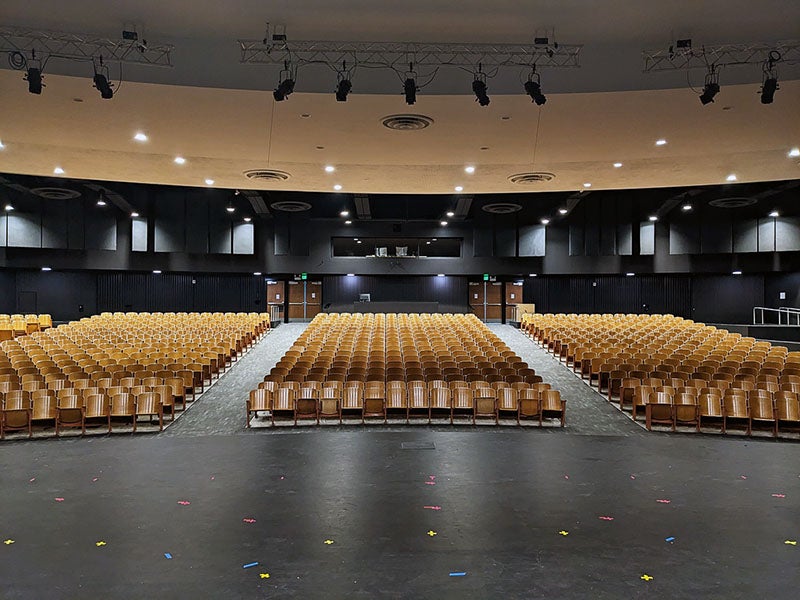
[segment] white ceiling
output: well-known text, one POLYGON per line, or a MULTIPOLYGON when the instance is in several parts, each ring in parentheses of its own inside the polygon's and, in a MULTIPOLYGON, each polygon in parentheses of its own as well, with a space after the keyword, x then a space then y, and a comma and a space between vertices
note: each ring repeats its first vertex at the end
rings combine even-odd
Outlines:
POLYGON ((66 177, 198 186, 211 177, 217 187, 330 192, 337 182, 348 193, 451 193, 457 184, 467 193, 577 190, 590 181, 593 189, 636 188, 724 183, 730 172, 743 182, 800 178, 799 160, 786 157, 790 148, 800 146, 800 66, 781 65, 781 83, 772 106, 759 104, 760 69, 753 66, 723 71, 717 103, 703 107, 690 87, 702 87, 703 72, 641 74, 641 49, 666 47, 670 39, 687 36, 706 43, 769 42, 799 37, 800 3, 795 0, 680 0, 658 3, 627 0, 561 2, 504 0, 409 0, 399 3, 352 0, 276 1, 267 4, 260 0, 126 1, 96 1, 3 0, 2 24, 115 36, 134 23, 150 40, 175 42, 174 69, 129 68, 113 100, 101 101, 83 65, 52 61, 45 70, 46 87, 41 97, 29 94, 20 72, 0 68, 0 94, 5 118, 0 121, 0 172, 49 175, 60 165, 66 177), (480 108, 469 93, 470 75, 455 71, 444 72, 411 108, 404 103, 395 74, 361 70, 354 78, 354 89, 347 103, 334 102, 332 73, 323 67, 301 71, 296 92, 286 102, 274 103, 271 93, 278 69, 238 64, 237 37, 261 38, 266 20, 286 24, 290 39, 334 39, 399 41, 530 42, 534 34, 553 27, 562 43, 584 43, 580 69, 548 70, 541 76, 548 103, 540 110, 520 90, 519 73, 506 73, 489 82, 491 106, 480 108), (379 122, 386 115, 409 112, 424 114, 435 120, 431 128, 417 132, 388 131, 379 122), (293 175, 286 183, 258 185, 243 177, 245 169, 278 168, 293 175), (552 172, 557 176, 551 183, 522 187, 507 182, 508 175, 531 170, 552 172), (138 129, 151 136, 145 145, 131 140, 138 129), (182 167, 172 163, 178 153, 188 158, 182 167), (478 167, 472 176, 462 172, 468 163, 478 167), (334 175, 323 172, 325 163, 338 167, 334 175), (655 139, 664 137, 670 143, 656 148, 655 139))

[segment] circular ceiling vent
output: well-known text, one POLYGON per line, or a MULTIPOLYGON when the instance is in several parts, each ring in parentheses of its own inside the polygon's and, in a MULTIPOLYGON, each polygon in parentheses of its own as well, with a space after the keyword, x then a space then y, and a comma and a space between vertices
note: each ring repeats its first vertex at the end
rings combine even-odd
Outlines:
POLYGON ((523 209, 521 205, 513 203, 502 202, 500 203, 495 203, 484 205, 481 209, 487 213, 498 214, 509 214, 517 212, 523 209))
POLYGON ((270 204, 270 207, 275 210, 286 212, 302 212, 310 210, 312 208, 311 204, 300 201, 281 201, 270 204))
POLYGON ((387 116, 382 119, 382 123, 384 127, 394 130, 407 131, 412 131, 421 130, 427 128, 433 124, 433 119, 424 115, 412 114, 397 114, 387 116))
POLYGON ((733 209, 754 205, 758 201, 754 198, 740 197, 732 197, 728 198, 722 198, 709 201, 709 205, 716 208, 733 209))
POLYGON ((35 195, 50 200, 66 200, 80 197, 81 193, 71 189, 52 187, 42 187, 40 188, 36 188, 30 189, 30 192, 35 195))
POLYGON ((519 185, 530 185, 539 183, 552 181, 556 177, 553 173, 545 172, 529 172, 525 173, 519 173, 509 176, 508 179, 511 183, 519 185))
POLYGON ((244 175, 249 179, 265 181, 284 181, 290 179, 290 174, 282 171, 266 169, 257 169, 255 170, 249 170, 244 172, 244 175))

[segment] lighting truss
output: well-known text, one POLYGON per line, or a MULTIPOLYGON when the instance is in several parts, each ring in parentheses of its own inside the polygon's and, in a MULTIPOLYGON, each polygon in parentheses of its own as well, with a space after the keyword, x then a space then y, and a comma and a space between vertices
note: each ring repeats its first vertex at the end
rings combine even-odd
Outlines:
POLYGON ((30 59, 35 51, 36 58, 44 62, 50 57, 81 61, 88 61, 101 56, 105 62, 111 62, 168 67, 172 67, 170 55, 175 46, 169 44, 147 45, 140 41, 113 39, 84 34, 78 34, 10 27, 0 27, 0 52, 11 54, 21 53, 26 59, 30 59))
POLYGON ((794 64, 800 62, 800 41, 784 41, 772 45, 763 43, 717 45, 719 46, 702 46, 698 48, 676 48, 672 50, 643 51, 644 73, 659 71, 680 70, 696 68, 706 68, 712 64, 717 66, 760 65, 769 60, 770 52, 777 51, 781 56, 781 63, 788 64, 794 64))
POLYGON ((246 64, 319 64, 336 65, 345 62, 349 65, 377 68, 390 68, 404 72, 409 64, 428 67, 453 66, 472 70, 480 63, 485 70, 501 67, 579 67, 579 55, 583 45, 545 44, 483 44, 376 42, 330 41, 300 41, 238 40, 241 53, 240 62, 246 64))

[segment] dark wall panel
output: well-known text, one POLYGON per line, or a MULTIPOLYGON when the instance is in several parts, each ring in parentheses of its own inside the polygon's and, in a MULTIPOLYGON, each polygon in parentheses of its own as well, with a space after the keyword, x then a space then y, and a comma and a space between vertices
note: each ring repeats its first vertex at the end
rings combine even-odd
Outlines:
POLYGON ((185 216, 185 200, 182 192, 176 192, 168 194, 162 194, 154 204, 155 213, 154 224, 154 252, 184 252, 186 246, 184 233, 186 229, 185 216))
POLYGON ((782 273, 767 275, 765 278, 764 306, 773 308, 786 307, 800 308, 800 273, 782 273), (780 294, 784 293, 785 297, 781 299, 780 294))
POLYGON ((209 224, 209 251, 213 254, 231 254, 232 250, 232 229, 230 219, 226 217, 221 217, 217 218, 212 218, 209 224))
POLYGON ((706 221, 701 224, 701 253, 710 254, 728 253, 732 252, 732 240, 733 238, 731 221, 724 218, 719 218, 712 221, 706 221))
POLYGON ((292 256, 308 256, 309 252, 310 238, 312 234, 312 227, 309 219, 305 216, 291 215, 289 219, 290 234, 289 247, 289 251, 292 256))
POLYGON ((494 222, 494 234, 495 242, 493 255, 497 257, 513 257, 517 255, 517 235, 516 224, 513 216, 496 216, 494 222))
POLYGON ((473 248, 475 257, 488 257, 492 255, 493 249, 493 232, 490 226, 489 227, 485 220, 476 224, 473 233, 474 241, 473 248))
POLYGON ((85 247, 84 224, 84 202, 82 198, 67 199, 67 219, 68 249, 82 249, 85 247))
POLYGON ((734 222, 733 227, 733 252, 738 253, 753 253, 758 251, 758 223, 757 219, 749 219, 744 221, 734 222))
POLYGON ((209 206, 208 199, 195 194, 191 194, 187 196, 186 207, 186 251, 190 253, 199 254, 205 254, 209 252, 209 206))
POLYGON ((633 224, 629 223, 617 223, 617 254, 623 256, 630 256, 633 252, 633 224))
POLYGON ((331 304, 330 310, 334 311, 337 306, 351 305, 358 301, 360 293, 370 293, 372 302, 406 301, 423 302, 438 302, 441 312, 463 312, 467 309, 468 287, 467 277, 450 276, 446 277, 426 276, 368 276, 360 275, 355 277, 331 276, 323 278, 323 304, 331 304))
POLYGON ((0 269, 0 313, 7 314, 11 314, 15 312, 16 284, 16 278, 13 272, 0 269))
POLYGON ((79 319, 97 312, 96 297, 96 279, 94 273, 82 272, 69 273, 57 272, 21 271, 16 273, 16 291, 18 296, 27 292, 36 294, 37 302, 36 310, 40 313, 51 314, 54 320, 62 321, 79 319))
POLYGON ((585 241, 584 228, 582 224, 571 224, 569 227, 569 256, 580 256, 584 255, 585 241))
POLYGON ((46 210, 42 212, 41 218, 42 222, 41 243, 42 248, 61 249, 65 249, 68 247, 67 232, 67 205, 65 202, 53 201, 47 204, 46 210))
POLYGON ((95 210, 85 212, 85 244, 84 248, 87 250, 116 250, 117 240, 117 222, 114 214, 105 210, 95 210))
POLYGON ((279 212, 275 214, 274 221, 274 254, 277 256, 290 255, 290 233, 289 228, 290 224, 288 215, 284 213, 279 212))
POLYGON ((754 306, 763 306, 764 300, 764 277, 760 275, 742 276, 722 275, 695 277, 692 282, 692 293, 693 319, 700 322, 729 323, 745 323, 752 322, 752 310, 754 306))
POLYGON ((700 230, 699 225, 696 221, 680 220, 669 223, 669 254, 696 254, 700 253, 700 230))

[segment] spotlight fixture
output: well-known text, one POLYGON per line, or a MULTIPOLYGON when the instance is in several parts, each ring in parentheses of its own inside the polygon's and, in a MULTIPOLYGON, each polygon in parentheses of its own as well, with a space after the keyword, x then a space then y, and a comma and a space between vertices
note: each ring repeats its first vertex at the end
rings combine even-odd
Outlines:
POLYGON ((54 169, 53 173, 56 175, 61 175, 65 173, 64 169, 59 166, 56 166, 54 169))
POLYGON ((742 275, 742 271, 740 270, 734 270, 732 273, 732 275, 742 275))
POLYGON ((718 74, 716 71, 715 65, 711 65, 705 79, 705 84, 703 89, 703 93, 699 96, 702 105, 706 105, 713 102, 715 97, 719 92, 720 88, 718 81, 718 74))
POLYGON ((360 240, 356 240, 357 245, 358 244, 362 244, 362 241, 360 240))
MULTIPOLYGON (((274 101, 281 101, 285 100, 293 93, 295 85, 295 81, 288 73, 285 78, 281 79, 277 88, 273 92, 274 101)), ((284 71, 281 72, 283 75, 284 71)))
POLYGON ((691 204, 686 204, 682 206, 682 211, 686 212, 691 211, 693 207, 692 206, 691 204))
POLYGON ((339 213, 341 217, 348 217, 349 215, 349 211, 345 210, 344 210, 339 213))
POLYGON ((444 221, 440 221, 440 226, 447 226, 448 224, 448 222, 443 220, 444 221))
POLYGON ((777 89, 779 89, 777 75, 777 70, 775 67, 775 63, 781 60, 782 56, 777 50, 770 51, 768 59, 764 63, 763 68, 761 96, 761 104, 771 104, 774 99, 774 95, 777 89))
POLYGON ((340 102, 346 102, 348 95, 352 89, 352 82, 348 79, 341 79, 338 81, 337 88, 335 94, 336 100, 340 102))
POLYGON ((791 158, 800 157, 800 148, 793 148, 788 152, 787 156, 791 158))
POLYGON ((346 276, 349 277, 353 277, 356 275, 352 273, 347 273, 346 276))
POLYGON ((654 215, 650 215, 652 216, 649 216, 649 221, 654 222, 658 221, 658 216, 654 215))
POLYGON ((561 209, 558 209, 559 214, 564 215, 565 215, 568 213, 568 209, 564 208, 559 208, 561 209))
POLYGON ((145 133, 141 132, 138 132, 133 136, 135 141, 144 142, 148 141, 148 137, 145 133))
POLYGON ((134 212, 131 213, 131 217, 133 218, 137 218, 140 217, 140 213, 134 211, 134 212))
POLYGON ((162 273, 162 271, 160 270, 153 270, 152 273, 158 275, 162 273))
POLYGON ((333 173, 336 170, 334 166, 330 165, 326 165, 324 168, 325 172, 329 173, 333 173))
POLYGON ((250 223, 252 221, 252 217, 246 216, 248 217, 244 217, 243 220, 246 223, 250 223))
POLYGON ((539 275, 535 273, 531 273, 530 272, 529 277, 536 277, 539 275))
POLYGON ((487 93, 487 85, 485 81, 485 75, 479 73, 477 78, 472 82, 472 89, 480 106, 488 106, 490 103, 490 99, 487 93))
POLYGON ((186 163, 186 159, 184 157, 180 156, 176 156, 174 159, 174 163, 179 164, 177 165, 182 165, 186 163))
POLYGON ((546 102, 546 98, 541 89, 540 76, 534 72, 530 74, 528 81, 524 85, 525 92, 531 97, 532 101, 536 103, 537 106, 543 106, 546 102))
POLYGON ((51 267, 46 267, 46 266, 41 268, 41 271, 46 272, 48 272, 52 270, 51 267))
POLYGON ((626 276, 629 277, 635 276, 635 273, 633 272, 628 272, 627 271, 626 276))
POLYGON ((231 202, 230 201, 226 207, 226 211, 229 213, 234 213, 236 209, 235 208, 231 202))
POLYGON ((447 211, 446 214, 447 217, 454 217, 455 214, 454 211, 447 211))
POLYGON ((96 201, 96 205, 100 207, 105 207, 107 204, 103 197, 102 196, 96 201))
POLYGON ((42 73, 41 68, 34 68, 32 67, 27 69, 25 79, 28 83, 29 94, 41 94, 44 85, 42 81, 42 73))
POLYGON ((446 275, 442 273, 438 274, 437 273, 437 277, 445 277, 446 275))
POLYGON ((352 224, 352 220, 349 220, 349 219, 345 221, 345 225, 350 225, 352 224))
POLYGON ((471 166, 466 166, 464 170, 467 174, 473 174, 475 171, 475 166, 469 165, 471 166))
POLYGON ((254 272, 253 275, 256 276, 260 276, 263 274, 260 272, 254 272))
POLYGON ((14 209, 13 205, 9 204, 6 204, 4 208, 5 211, 9 212, 14 210, 14 209))
POLYGON ((408 77, 404 82, 404 92, 406 103, 409 105, 414 105, 416 101, 416 93, 418 89, 414 78, 408 77))
POLYGON ((774 218, 776 218, 780 216, 780 213, 776 210, 774 210, 770 212, 768 216, 774 218))
POLYGON ((542 225, 547 225, 550 223, 550 219, 546 218, 542 218, 540 221, 542 225))
POLYGON ((95 72, 93 80, 94 86, 100 93, 102 99, 112 99, 114 94, 111 83, 108 80, 107 76, 99 72, 95 72))

